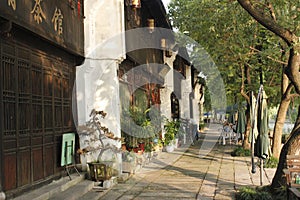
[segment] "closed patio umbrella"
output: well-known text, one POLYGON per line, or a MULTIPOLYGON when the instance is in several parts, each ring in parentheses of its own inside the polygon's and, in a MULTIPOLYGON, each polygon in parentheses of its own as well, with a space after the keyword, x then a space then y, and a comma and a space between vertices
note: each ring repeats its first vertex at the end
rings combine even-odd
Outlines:
POLYGON ((263 178, 263 160, 269 157, 269 147, 270 141, 269 143, 268 126, 268 115, 267 100, 266 102, 267 97, 262 85, 261 85, 255 105, 255 107, 253 107, 253 97, 251 98, 252 102, 251 107, 252 105, 252 129, 251 133, 252 147, 252 160, 251 158, 252 166, 252 173, 256 172, 254 161, 254 155, 260 158, 260 184, 263 185, 262 176, 263 178), (256 138, 256 132, 258 132, 258 136, 256 138))
MULTIPOLYGON (((254 154, 255 148, 255 142, 257 138, 258 134, 257 127, 257 104, 258 102, 255 97, 253 93, 254 92, 251 92, 250 101, 250 114, 251 130, 249 136, 249 141, 251 144, 251 160, 252 168, 251 172, 254 173, 256 173, 256 168, 254 159, 255 153, 254 154)), ((259 93, 260 95, 261 88, 259 89, 259 93)))
POLYGON ((268 125, 268 115, 267 100, 266 102, 267 96, 264 90, 262 93, 261 97, 259 101, 258 108, 258 117, 257 126, 259 134, 257 139, 256 146, 256 156, 260 157, 258 158, 266 159, 269 155, 269 144, 270 146, 268 131, 269 130, 268 125))
POLYGON ((243 135, 246 130, 246 121, 245 112, 243 110, 239 110, 238 112, 238 116, 237 123, 236 132, 238 136, 238 138, 242 138, 240 139, 244 140, 244 135, 243 135))
POLYGON ((251 95, 250 106, 250 115, 251 129, 248 140, 251 144, 253 139, 254 143, 253 141, 254 144, 258 136, 257 123, 257 108, 256 103, 257 101, 252 91, 251 95))

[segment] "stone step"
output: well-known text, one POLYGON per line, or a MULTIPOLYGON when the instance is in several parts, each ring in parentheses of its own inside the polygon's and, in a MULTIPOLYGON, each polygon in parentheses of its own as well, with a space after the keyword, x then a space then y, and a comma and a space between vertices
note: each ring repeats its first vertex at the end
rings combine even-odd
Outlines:
POLYGON ((80 182, 66 190, 60 193, 58 193, 49 198, 49 200, 72 200, 81 199, 81 197, 93 189, 94 185, 95 182, 93 181, 88 180, 84 180, 80 182))
POLYGON ((99 187, 95 186, 96 187, 92 187, 94 188, 82 196, 81 195, 80 200, 97 200, 101 198, 99 197, 102 197, 105 193, 109 191, 108 189, 104 189, 103 187, 99 187))
POLYGON ((107 192, 115 185, 118 183, 117 179, 116 177, 112 177, 112 178, 103 182, 104 183, 98 182, 94 182, 92 189, 91 189, 83 195, 78 198, 78 199, 83 200, 97 200, 101 197, 107 192))
POLYGON ((16 200, 45 200, 49 199, 53 196, 64 191, 81 182, 85 179, 85 173, 81 173, 80 177, 77 173, 71 175, 71 179, 67 176, 62 178, 58 180, 55 180, 49 184, 46 185, 35 190, 33 190, 27 193, 25 193, 13 199, 16 200))

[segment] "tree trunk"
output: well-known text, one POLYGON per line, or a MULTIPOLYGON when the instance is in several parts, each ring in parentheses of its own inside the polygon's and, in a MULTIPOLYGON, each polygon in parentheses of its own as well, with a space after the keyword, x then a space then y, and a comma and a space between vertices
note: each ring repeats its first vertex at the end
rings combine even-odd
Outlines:
POLYGON ((282 141, 282 130, 285 122, 286 116, 287 111, 290 103, 290 99, 288 99, 285 97, 281 102, 279 108, 275 124, 273 136, 273 144, 272 149, 273 157, 278 158, 279 158, 281 149, 282 141))
POLYGON ((250 149, 251 147, 251 146, 248 139, 250 134, 251 128, 250 113, 250 108, 249 104, 247 104, 246 117, 246 128, 245 135, 243 143, 243 148, 246 149, 250 149))
POLYGON ((300 144, 300 106, 299 104, 298 111, 298 116, 293 130, 289 138, 284 145, 281 151, 279 161, 275 175, 272 181, 271 187, 272 189, 273 190, 282 186, 286 185, 286 181, 284 177, 283 170, 285 168, 286 158, 287 155, 295 155, 299 154, 300 144))
POLYGON ((250 132, 251 127, 250 116, 250 98, 245 91, 245 72, 246 74, 246 81, 249 86, 251 83, 250 67, 247 65, 241 65, 241 73, 242 77, 240 91, 241 94, 245 99, 247 103, 246 118, 247 122, 246 123, 246 129, 245 133, 241 133, 244 134, 244 138, 243 143, 242 145, 244 149, 250 149, 250 147, 251 147, 248 139, 250 132))

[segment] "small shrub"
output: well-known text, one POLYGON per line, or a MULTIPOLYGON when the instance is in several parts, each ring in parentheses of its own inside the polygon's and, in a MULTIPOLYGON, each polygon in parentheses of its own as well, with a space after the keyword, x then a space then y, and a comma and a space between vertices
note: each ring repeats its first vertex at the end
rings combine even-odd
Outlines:
POLYGON ((245 149, 242 147, 238 147, 236 148, 235 148, 231 154, 233 156, 251 156, 251 150, 247 149, 245 149))
POLYGON ((272 195, 274 200, 278 200, 287 199, 287 187, 284 185, 278 188, 276 188, 272 191, 272 195))
POLYGON ((276 158, 271 156, 269 159, 268 158, 265 164, 264 163, 264 168, 277 168, 277 167, 279 160, 276 158))
POLYGON ((258 188, 260 187, 255 188, 247 186, 240 188, 237 194, 237 200, 271 200, 273 199, 272 196, 269 191, 265 188, 258 188))
POLYGON ((205 124, 204 123, 200 123, 199 126, 199 130, 202 130, 200 131, 204 130, 205 126, 205 124))
POLYGON ((241 188, 240 188, 237 194, 237 200, 250 200, 254 199, 253 197, 255 196, 256 190, 254 188, 248 187, 243 187, 241 188))

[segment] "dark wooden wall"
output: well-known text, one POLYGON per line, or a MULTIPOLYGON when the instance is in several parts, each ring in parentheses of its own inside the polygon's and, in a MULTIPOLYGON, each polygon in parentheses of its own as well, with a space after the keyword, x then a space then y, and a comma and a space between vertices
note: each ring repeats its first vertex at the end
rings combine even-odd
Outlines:
POLYGON ((63 133, 74 131, 72 116, 72 92, 75 74, 75 69, 74 64, 65 59, 59 59, 58 57, 47 54, 30 46, 20 44, 16 42, 7 42, 6 39, 0 38, 0 82, 0 127, 2 155, 2 185, 4 191, 9 191, 18 188, 29 188, 41 182, 59 175, 62 170, 60 164, 61 137, 63 133))

